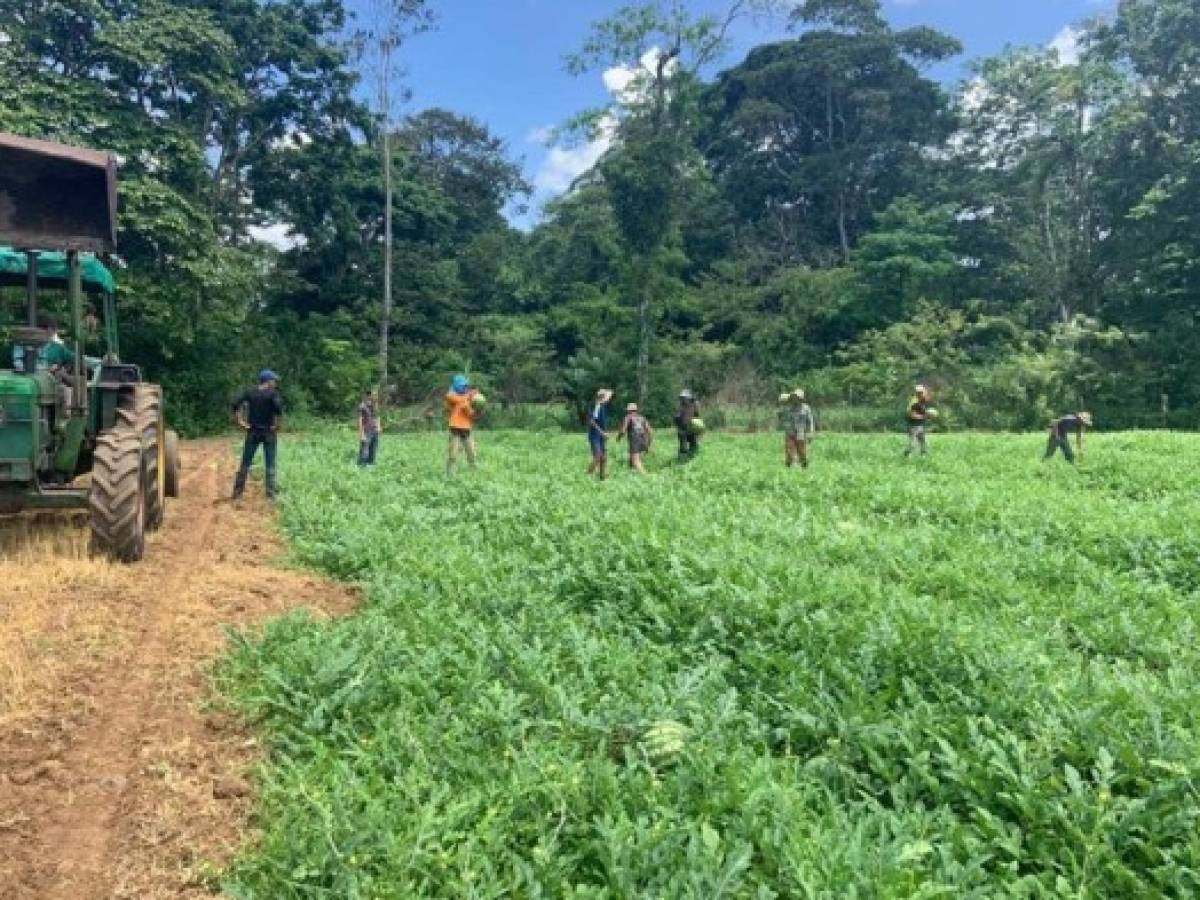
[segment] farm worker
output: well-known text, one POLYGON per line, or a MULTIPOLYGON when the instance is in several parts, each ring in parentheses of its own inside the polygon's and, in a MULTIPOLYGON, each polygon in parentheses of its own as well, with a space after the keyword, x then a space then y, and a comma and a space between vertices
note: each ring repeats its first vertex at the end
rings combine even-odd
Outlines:
MULTIPOLYGON (((39 348, 37 356, 37 370, 42 371, 71 368, 75 360, 75 354, 66 344, 60 334, 57 320, 41 314, 38 318, 38 327, 49 334, 49 340, 39 348)), ((14 348, 14 371, 24 371, 24 362, 18 348, 14 348)), ((86 369, 96 369, 101 363, 101 359, 85 356, 84 361, 86 369)))
POLYGON ((783 414, 785 438, 785 461, 788 468, 793 467, 797 462, 804 468, 808 468, 808 442, 815 433, 816 429, 815 419, 811 407, 806 403, 804 390, 797 388, 785 397, 783 414))
POLYGON ((915 450, 919 450, 920 454, 925 456, 928 452, 927 441, 927 428, 930 419, 936 417, 937 413, 931 406, 931 395, 929 389, 924 385, 919 384, 915 388, 913 396, 910 400, 907 409, 908 443, 905 453, 906 457, 911 455, 915 450))
POLYGON ((596 395, 595 402, 590 412, 588 424, 588 437, 591 454, 591 461, 587 470, 587 475, 597 474, 601 481, 607 477, 607 449, 608 407, 614 392, 608 389, 599 389, 596 395))
POLYGON ((1087 428, 1093 427, 1093 418, 1089 412, 1079 412, 1062 416, 1051 423, 1048 443, 1044 459, 1051 459, 1059 449, 1069 463, 1074 463, 1075 455, 1072 449, 1069 438, 1072 433, 1076 435, 1079 453, 1082 457, 1084 446, 1084 434, 1087 428))
POLYGON ((462 374, 458 374, 453 377, 449 391, 444 400, 448 412, 449 440, 447 463, 447 475, 452 477, 456 468, 459 447, 465 452, 470 468, 475 468, 477 461, 476 448, 473 437, 473 427, 479 414, 474 406, 473 401, 478 392, 472 388, 468 378, 462 374))
POLYGON ((644 466, 644 455, 651 450, 653 439, 653 429, 648 420, 640 411, 637 403, 629 403, 626 408, 626 415, 620 427, 617 440, 628 437, 630 467, 640 474, 646 474, 644 466))
POLYGON ((360 448, 358 462, 359 466, 370 466, 375 464, 381 431, 381 422, 378 411, 378 393, 372 390, 365 393, 358 410, 358 425, 360 440, 360 448))
POLYGON ((679 404, 675 420, 679 445, 679 462, 685 462, 695 457, 699 450, 699 435, 693 423, 700 415, 700 408, 699 403, 690 389, 684 389, 679 396, 679 404))
POLYGON ((277 388, 279 376, 268 368, 259 373, 257 386, 246 390, 235 400, 232 406, 234 421, 246 433, 241 464, 236 476, 233 492, 234 500, 242 498, 250 469, 259 447, 262 446, 265 460, 265 478, 267 499, 274 499, 277 493, 276 471, 277 439, 282 420, 282 401, 277 388))

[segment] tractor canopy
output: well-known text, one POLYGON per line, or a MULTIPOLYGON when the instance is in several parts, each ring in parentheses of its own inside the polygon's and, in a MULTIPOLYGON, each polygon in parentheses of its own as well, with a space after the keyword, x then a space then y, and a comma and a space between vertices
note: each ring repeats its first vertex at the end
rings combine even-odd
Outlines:
POLYGON ((108 153, 27 138, 0 132, 0 243, 22 249, 107 252, 115 251, 117 199, 115 159, 108 153))
MULTIPOLYGON (((115 293, 115 282, 111 271, 96 257, 89 255, 80 255, 80 265, 82 285, 85 291, 110 294, 115 293)), ((42 252, 37 255, 37 275, 39 285, 66 288, 68 283, 69 266, 66 254, 59 252, 42 252)), ((0 286, 26 286, 28 267, 27 253, 0 246, 0 286)))

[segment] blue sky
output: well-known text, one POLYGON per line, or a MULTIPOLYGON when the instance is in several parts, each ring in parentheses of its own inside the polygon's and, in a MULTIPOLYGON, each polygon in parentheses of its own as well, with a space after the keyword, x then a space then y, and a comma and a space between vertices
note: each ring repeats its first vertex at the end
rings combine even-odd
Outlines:
MULTIPOLYGON (((566 73, 562 58, 581 44, 594 20, 613 13, 629 0, 433 0, 439 19, 436 29, 413 40, 403 49, 408 86, 414 96, 405 113, 435 106, 474 116, 507 141, 513 157, 522 158, 528 178, 538 187, 537 204, 565 188, 571 177, 586 167, 599 148, 578 147, 548 150, 539 139, 545 130, 561 123, 579 111, 602 104, 608 97, 601 72, 576 78, 566 73)), ((885 0, 885 12, 896 27, 926 23, 957 36, 966 47, 963 56, 933 74, 951 85, 963 79, 969 60, 994 53, 1009 45, 1050 44, 1072 24, 1111 8, 1112 0, 885 0)), ((753 45, 786 36, 782 22, 744 22, 737 28, 726 65, 736 64, 753 45)), ((693 0, 697 11, 721 8, 721 0, 693 0)))

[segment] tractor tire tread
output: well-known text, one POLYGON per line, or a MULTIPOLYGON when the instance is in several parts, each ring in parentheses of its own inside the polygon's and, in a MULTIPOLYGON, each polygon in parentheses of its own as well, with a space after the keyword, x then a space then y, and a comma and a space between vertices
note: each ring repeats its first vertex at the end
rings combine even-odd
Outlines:
POLYGON ((147 458, 146 528, 154 530, 162 525, 165 515, 165 490, 159 491, 159 463, 160 451, 159 444, 164 438, 161 389, 156 385, 138 384, 129 392, 121 396, 116 413, 116 426, 130 429, 141 436, 143 449, 147 458))
POLYGON ((146 478, 142 440, 138 432, 125 428, 116 428, 103 433, 97 439, 89 500, 92 534, 92 552, 128 564, 142 559, 145 543, 144 512, 146 478))

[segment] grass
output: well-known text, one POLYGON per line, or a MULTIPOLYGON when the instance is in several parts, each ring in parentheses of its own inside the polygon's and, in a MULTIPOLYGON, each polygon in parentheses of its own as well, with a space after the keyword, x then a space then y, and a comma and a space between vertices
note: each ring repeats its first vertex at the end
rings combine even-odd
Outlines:
POLYGON ((234 897, 1190 897, 1200 890, 1200 813, 1196 779, 1200 748, 1200 645, 1196 640, 1200 558, 1195 437, 1161 434, 1097 435, 1080 467, 1041 462, 1042 436, 938 436, 930 459, 902 460, 902 437, 822 436, 809 472, 784 470, 780 438, 714 436, 691 466, 669 467, 665 440, 646 480, 621 470, 605 485, 586 480, 583 437, 487 434, 482 470, 448 482, 441 474, 442 438, 430 435, 386 441, 378 471, 355 470, 351 435, 327 432, 286 450, 283 519, 298 559, 367 588, 363 611, 340 622, 288 618, 241 640, 218 674, 230 700, 257 721, 273 755, 262 775, 264 839, 228 875, 234 897))

